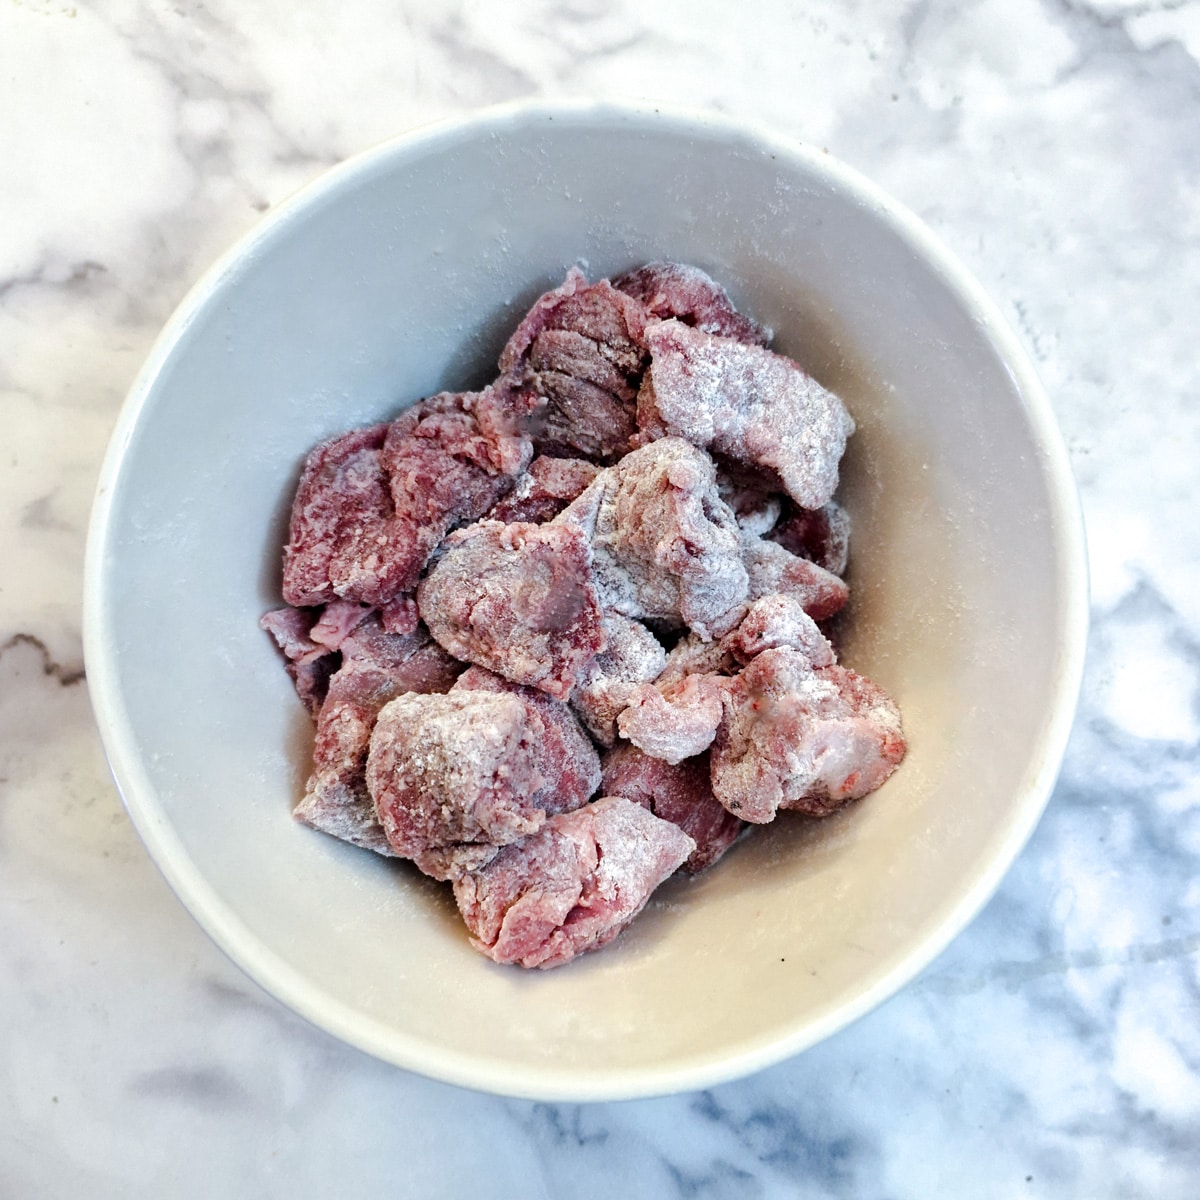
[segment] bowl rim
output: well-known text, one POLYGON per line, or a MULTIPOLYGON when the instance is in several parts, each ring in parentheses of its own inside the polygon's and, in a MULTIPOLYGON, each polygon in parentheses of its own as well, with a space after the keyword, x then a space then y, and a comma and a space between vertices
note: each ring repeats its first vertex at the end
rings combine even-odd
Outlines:
POLYGON ((1033 364, 1007 320, 962 263, 912 211, 830 153, 749 121, 680 106, 640 101, 536 99, 491 106, 416 127, 359 152, 317 176, 268 211, 197 279, 163 327, 121 406, 98 476, 87 534, 83 591, 83 648, 89 693, 104 750, 126 813, 161 875, 207 935, 256 984, 316 1027, 373 1056, 440 1081, 501 1095, 548 1101, 628 1100, 693 1090, 740 1078, 787 1059, 851 1024, 896 993, 930 965, 983 908, 1032 834, 1055 785, 1078 703, 1088 631, 1088 572, 1082 511, 1065 444, 1033 364), (243 925, 196 868, 165 816, 141 760, 119 690, 115 648, 110 640, 105 576, 115 495, 135 429, 177 344, 196 318, 265 241, 355 180, 442 147, 524 125, 555 120, 593 125, 621 123, 718 135, 799 163, 860 200, 925 262, 985 331, 1014 382, 1042 459, 1051 510, 1049 526, 1056 531, 1057 649, 1052 673, 1054 698, 1016 802, 984 868, 935 924, 871 985, 827 1015, 774 1031, 722 1052, 693 1054, 668 1065, 605 1071, 504 1064, 442 1049, 365 1018, 326 994, 278 957, 243 925))

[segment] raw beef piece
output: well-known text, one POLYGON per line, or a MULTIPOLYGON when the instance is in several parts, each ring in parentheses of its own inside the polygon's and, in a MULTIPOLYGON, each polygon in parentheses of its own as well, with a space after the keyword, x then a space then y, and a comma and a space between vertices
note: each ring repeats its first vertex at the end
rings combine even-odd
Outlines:
POLYGON ((540 450, 551 452, 564 447, 602 460, 624 452, 635 429, 635 402, 646 355, 641 336, 647 315, 639 302, 613 288, 607 280, 590 286, 581 272, 572 268, 563 285, 538 299, 508 342, 499 360, 500 369, 540 405, 535 417, 535 442, 540 450))
POLYGON ((638 424, 647 436, 676 435, 740 462, 765 467, 777 473, 789 495, 802 507, 817 508, 828 502, 838 482, 838 463, 855 425, 840 399, 807 376, 796 363, 771 351, 695 330, 676 320, 648 324, 644 334, 652 356, 638 401, 638 424))
POLYGON ((673 765, 645 754, 632 745, 623 745, 604 756, 601 788, 605 795, 623 797, 646 807, 658 817, 676 824, 695 841, 696 848, 682 866, 689 874, 696 874, 713 864, 734 843, 746 824, 725 809, 714 797, 711 786, 709 757, 707 753, 673 765))
POLYGON ((592 539, 593 569, 603 606, 631 618, 655 620, 678 627, 681 622, 703 637, 720 636, 735 622, 748 587, 735 517, 716 492, 714 465, 706 454, 680 438, 665 438, 626 455, 615 467, 607 468, 552 524, 575 524, 592 539))
POLYGON ((301 700, 311 715, 315 718, 326 696, 330 677, 338 663, 337 656, 331 653, 328 647, 313 640, 310 633, 320 614, 315 610, 286 607, 266 613, 260 620, 260 627, 274 638, 287 660, 286 669, 301 700))
POLYGON ((372 744, 367 780, 393 851, 414 860, 420 869, 438 879, 452 878, 487 861, 499 846, 539 827, 545 815, 567 811, 585 803, 600 783, 599 756, 565 704, 534 689, 519 686, 474 666, 461 675, 445 698, 404 696, 377 729, 372 744))
POLYGON ((529 721, 533 711, 516 696, 466 692, 446 695, 403 695, 391 701, 380 713, 371 737, 366 772, 367 786, 392 852, 414 861, 422 871, 438 879, 454 878, 489 861, 501 846, 540 829, 546 814, 532 799, 547 786, 533 761, 534 732, 529 721))
POLYGON ((539 455, 532 460, 527 471, 518 478, 512 491, 504 497, 486 514, 486 518, 509 523, 520 522, 543 523, 557 515, 591 483, 600 468, 586 460, 539 455))
POLYGON ((293 504, 288 542, 284 553, 283 598, 291 606, 319 605, 340 597, 369 604, 379 604, 397 590, 405 564, 389 553, 393 536, 393 503, 383 462, 383 448, 389 427, 380 424, 325 441, 313 450, 307 458, 293 504))
POLYGON ((371 616, 341 642, 342 665, 331 678, 327 697, 319 712, 313 758, 313 772, 308 781, 305 796, 293 813, 297 820, 337 837, 384 854, 391 854, 365 785, 364 773, 370 736, 378 711, 392 698, 407 692, 447 692, 462 668, 422 631, 403 637, 386 634, 377 616, 371 616))
POLYGON ((338 668, 337 656, 331 654, 322 656, 307 662, 288 663, 285 668, 292 679, 298 696, 313 719, 317 719, 327 697, 332 677, 338 668))
POLYGON ((536 771, 548 782, 538 797, 538 804, 549 814, 574 809, 590 798, 600 783, 600 761, 597 751, 566 704, 537 689, 518 685, 480 667, 471 667, 458 678, 450 693, 479 692, 516 695, 533 711, 529 719, 533 740, 530 752, 536 771))
POLYGON ((696 843, 672 822, 662 820, 640 805, 620 797, 604 797, 575 811, 550 818, 538 832, 500 851, 491 862, 454 882, 455 897, 476 947, 496 962, 544 968, 562 965, 579 954, 599 948, 611 941, 643 908, 653 890, 689 857, 696 843))
POLYGON ((826 570, 838 576, 844 575, 848 564, 851 524, 849 514, 833 500, 818 509, 803 509, 792 507, 786 516, 766 535, 794 554, 814 562, 826 570))
POLYGON ((847 586, 840 578, 812 562, 794 555, 775 542, 743 534, 741 539, 742 555, 749 579, 748 592, 750 600, 777 593, 793 595, 814 620, 824 620, 838 612, 846 603, 849 593, 847 586))
POLYGON ((602 616, 607 646, 582 671, 570 701, 572 707, 592 736, 603 746, 612 746, 616 738, 616 719, 640 684, 648 683, 657 678, 666 665, 666 653, 654 635, 640 623, 610 611, 602 616))
POLYGON ((835 662, 833 647, 794 595, 770 594, 754 601, 738 626, 723 641, 734 658, 744 665, 765 650, 788 647, 803 653, 813 667, 829 666, 835 662))
POLYGON ((658 683, 642 685, 633 692, 628 705, 616 720, 620 735, 651 756, 675 764, 703 752, 711 743, 722 718, 723 679, 717 675, 697 673, 658 683))
POLYGON ((495 671, 513 681, 537 687, 563 700, 569 696, 582 669, 604 646, 601 610, 592 576, 590 548, 580 529, 569 525, 481 521, 453 534, 446 542, 445 552, 418 588, 418 607, 434 638, 454 656, 495 671))
POLYGON ((824 815, 880 786, 902 759, 906 749, 897 707, 878 686, 839 665, 814 669, 803 654, 788 647, 761 652, 725 691, 725 715, 712 749, 712 787, 717 799, 731 812, 752 823, 771 822, 779 808, 796 809, 812 815, 824 815))
POLYGON ((465 668, 433 641, 424 627, 420 627, 411 634, 400 636, 391 634, 384 629, 379 616, 374 615, 361 623, 342 643, 343 664, 352 663, 388 672, 395 680, 404 682, 408 691, 421 692, 443 692, 449 689, 465 668))
MULTIPOLYGON (((448 402, 461 404, 463 410, 471 414, 486 445, 479 454, 478 460, 497 472, 514 477, 519 476, 529 465, 532 455, 532 445, 528 434, 539 402, 527 390, 517 386, 511 377, 503 375, 480 392, 441 394, 448 402)), ((473 451, 466 456, 474 459, 477 452, 473 451)))
POLYGON ((493 431, 497 425, 502 428, 511 415, 498 397, 506 394, 499 383, 481 393, 441 393, 401 415, 389 428, 382 456, 389 478, 395 512, 393 553, 401 563, 394 585, 383 600, 414 588, 430 556, 452 528, 480 517, 509 491, 532 457, 532 447, 526 437, 493 431), (490 431, 483 429, 483 416, 487 417, 490 431))
POLYGON ((613 286, 641 301, 652 317, 662 319, 675 318, 704 332, 730 338, 749 344, 767 345, 771 333, 737 312, 724 289, 706 273, 693 266, 668 262, 653 262, 615 280, 613 286))

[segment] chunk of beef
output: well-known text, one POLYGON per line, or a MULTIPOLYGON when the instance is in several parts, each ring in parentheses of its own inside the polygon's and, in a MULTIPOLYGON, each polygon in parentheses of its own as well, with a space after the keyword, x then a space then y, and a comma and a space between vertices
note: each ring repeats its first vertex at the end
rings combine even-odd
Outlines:
POLYGON ((835 660, 833 648, 815 622, 805 611, 800 600, 795 595, 771 594, 754 601, 735 630, 725 637, 724 643, 734 658, 743 665, 766 650, 787 647, 801 652, 815 668, 832 665, 835 660))
POLYGON ((723 714, 722 691, 729 677, 764 650, 786 646, 800 651, 817 667, 834 663, 833 648, 794 595, 772 594, 743 607, 741 621, 719 641, 705 642, 695 635, 685 636, 666 657, 661 671, 651 680, 619 687, 614 693, 615 725, 620 735, 649 755, 673 764, 700 754, 712 743, 723 714))
POLYGON ((329 647, 318 643, 311 636, 311 631, 321 615, 321 609, 308 609, 286 606, 266 613, 259 621, 260 628, 271 634, 288 661, 294 663, 313 659, 329 653, 329 647))
POLYGON ((547 784, 545 790, 538 795, 538 804, 549 814, 577 808, 592 796, 600 782, 600 760, 596 749, 567 705, 540 690, 515 684, 496 674, 479 667, 471 667, 458 678, 451 692, 476 692, 517 695, 532 711, 529 720, 533 741, 530 752, 534 767, 547 784))
POLYGON ((643 684, 632 693, 628 705, 616 719, 619 734, 648 755, 675 764, 701 753, 712 743, 723 714, 722 695, 725 681, 715 674, 686 674, 681 677, 656 684, 643 684))
POLYGON ((313 719, 317 719, 328 695, 331 680, 339 665, 336 655, 324 655, 313 660, 302 663, 288 663, 285 668, 292 680, 298 696, 313 719))
POLYGON ((312 606, 341 598, 377 605, 395 591, 405 568, 403 562, 391 555, 394 509, 382 457, 388 426, 378 425, 327 440, 315 448, 307 458, 293 504, 288 541, 284 551, 283 598, 291 606, 312 606))
POLYGON ((379 710, 394 697, 411 692, 446 692, 463 668, 434 643, 423 629, 404 637, 386 634, 377 615, 365 619, 341 644, 342 665, 331 678, 327 697, 318 714, 312 771, 304 797, 293 813, 297 820, 334 836, 387 855, 391 853, 375 813, 364 778, 370 736, 379 710))
POLYGON ((414 861, 421 870, 437 879, 453 878, 492 859, 498 848, 540 828, 546 815, 534 799, 548 787, 532 759, 535 731, 531 725, 532 710, 516 696, 465 692, 442 695, 409 694, 397 697, 381 710, 370 740, 365 780, 391 851, 414 861))
POLYGON ((701 332, 674 320, 648 324, 645 335, 652 356, 638 400, 638 424, 647 436, 676 435, 740 462, 765 467, 777 473, 789 495, 802 507, 817 508, 829 501, 838 481, 838 464, 854 424, 840 399, 819 385, 794 362, 769 350, 701 332))
POLYGON ((616 737, 616 717, 627 705, 630 697, 640 684, 649 683, 661 673, 666 663, 666 652, 652 633, 637 621, 609 612, 602 617, 607 646, 581 672, 577 686, 570 699, 571 706, 592 736, 603 746, 612 746, 616 737))
POLYGON ((712 794, 708 753, 673 764, 647 755, 632 745, 623 744, 604 756, 601 787, 604 795, 624 797, 646 807, 658 817, 679 826, 697 846, 682 866, 688 874, 697 874, 713 864, 734 843, 745 826, 744 822, 726 810, 712 794))
POLYGON ((605 470, 553 523, 578 525, 592 541, 594 573, 603 606, 630 618, 655 620, 678 627, 682 622, 703 637, 719 636, 735 622, 748 587, 735 517, 716 492, 714 466, 706 454, 680 438, 665 438, 625 456, 616 466, 605 470))
POLYGON ((581 531, 573 526, 481 521, 450 536, 444 553, 420 586, 417 599, 421 615, 440 644, 457 657, 492 670, 517 683, 538 687, 563 700, 569 696, 584 665, 604 647, 601 610, 591 572, 591 551, 581 531))
POLYGON ((780 807, 822 816, 878 787, 903 759, 906 748, 897 707, 878 686, 839 665, 814 669, 802 653, 785 647, 760 653, 725 690, 725 714, 712 749, 712 789, 718 800, 731 812, 752 823, 770 822, 780 807))
POLYGON ((564 448, 603 460, 626 452, 635 429, 636 397, 646 357, 642 336, 646 315, 640 303, 604 281, 590 286, 581 272, 573 268, 562 285, 539 298, 507 343, 499 361, 500 369, 538 403, 533 434, 538 449, 552 454, 564 448))
POLYGON ((654 889, 686 860, 696 845, 678 826, 654 816, 649 810, 627 799, 604 797, 575 811, 550 818, 539 831, 500 851, 486 866, 467 874, 454 883, 455 898, 477 948, 496 962, 544 968, 562 965, 579 954, 602 947, 616 937, 644 907, 654 889))
POLYGON ((835 575, 844 576, 848 564, 851 524, 848 512, 835 502, 831 501, 818 509, 804 509, 791 506, 785 517, 766 535, 794 554, 813 562, 835 575))
POLYGON ((331 675, 338 665, 338 657, 330 651, 329 647, 314 640, 311 633, 320 616, 319 610, 285 607, 267 613, 260 620, 260 627, 272 635, 286 659, 286 669, 302 702, 311 715, 315 717, 325 699, 331 675))
POLYGON ((490 519, 511 523, 520 522, 543 523, 557 515, 592 482, 599 468, 587 460, 539 455, 532 460, 527 471, 518 478, 512 491, 498 502, 486 515, 490 519))
POLYGON ((741 542, 743 559, 748 575, 748 597, 753 600, 772 594, 784 593, 795 597, 814 620, 826 620, 844 607, 850 592, 841 579, 818 565, 791 553, 775 542, 743 534, 741 542))
POLYGON ((766 345, 770 339, 770 332, 736 310, 724 289, 706 273, 696 267, 672 262, 654 262, 621 276, 613 282, 615 287, 640 301, 652 317, 660 319, 675 318, 706 333, 717 335, 749 344, 766 345))
POLYGON ((437 879, 453 879, 490 861, 499 848, 540 829, 547 816, 583 805, 599 782, 599 758, 563 703, 510 685, 485 672, 473 671, 471 677, 445 695, 406 695, 384 707, 371 738, 366 781, 391 848, 437 879))

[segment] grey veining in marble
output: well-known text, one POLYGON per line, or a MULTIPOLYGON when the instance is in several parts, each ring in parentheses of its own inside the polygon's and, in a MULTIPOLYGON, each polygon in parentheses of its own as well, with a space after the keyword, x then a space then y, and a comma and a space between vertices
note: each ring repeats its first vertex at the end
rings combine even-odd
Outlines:
POLYGON ((429 1195, 699 1197, 1193 1197, 1200 1193, 1200 452, 1200 0, 770 0, 735 6, 717 0, 313 3, 4 0, 0 7, 0 1019, 0 1197, 429 1195), (396 1071, 341 1046, 258 992, 216 951, 167 890, 131 830, 106 772, 81 675, 79 604, 84 530, 98 463, 119 404, 158 330, 194 278, 268 206, 346 155, 420 122, 525 95, 640 96, 724 111, 830 148, 914 208, 978 275, 1034 353, 1068 442, 1089 525, 1094 623, 1082 703, 1061 781, 1034 838, 985 912, 918 981, 860 1023, 786 1065, 705 1093, 620 1105, 540 1105, 470 1094, 396 1071))

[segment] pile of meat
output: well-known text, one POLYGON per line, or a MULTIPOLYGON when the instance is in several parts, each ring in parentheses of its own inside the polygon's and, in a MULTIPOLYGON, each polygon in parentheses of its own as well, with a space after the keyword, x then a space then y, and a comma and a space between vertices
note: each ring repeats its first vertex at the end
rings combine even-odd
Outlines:
POLYGON ((771 822, 782 808, 820 817, 880 786, 906 753, 897 706, 873 683, 839 664, 822 625, 847 602, 848 515, 831 499, 852 420, 841 401, 768 345, 769 333, 736 311, 722 288, 695 267, 658 263, 591 285, 577 269, 535 303, 502 351, 497 380, 480 392, 438 394, 407 409, 394 421, 329 439, 309 454, 295 499, 283 569, 284 607, 263 617, 316 724, 313 772, 295 816, 310 826, 381 854, 404 857, 433 878, 450 881, 475 946, 496 961, 549 968, 609 942, 643 907, 655 887, 679 868, 694 874, 711 866, 749 826, 771 822))

